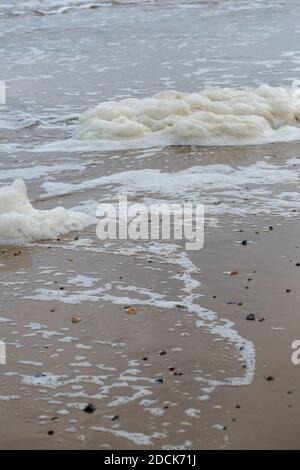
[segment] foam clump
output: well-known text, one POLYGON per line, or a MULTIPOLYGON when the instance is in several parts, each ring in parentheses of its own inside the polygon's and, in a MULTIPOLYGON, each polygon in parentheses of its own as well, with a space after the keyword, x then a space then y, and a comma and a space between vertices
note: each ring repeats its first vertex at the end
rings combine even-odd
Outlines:
POLYGON ((55 239, 59 236, 72 231, 78 231, 93 223, 93 219, 89 216, 83 213, 58 207, 50 210, 38 210, 33 207, 28 199, 26 187, 23 180, 16 180, 11 186, 5 186, 0 188, 0 244, 12 244, 30 242, 51 239, 55 239))
POLYGON ((196 93, 183 93, 175 91, 164 91, 147 98, 140 99, 132 98, 116 101, 103 102, 85 111, 80 117, 80 124, 75 133, 75 139, 84 140, 109 140, 152 139, 157 138, 162 141, 169 139, 169 143, 185 144, 190 143, 214 145, 247 141, 254 143, 276 140, 276 132, 284 130, 278 138, 284 140, 292 140, 286 126, 292 126, 294 131, 300 119, 300 95, 299 82, 294 82, 292 88, 274 87, 264 85, 254 88, 237 89, 229 88, 207 87, 196 93))

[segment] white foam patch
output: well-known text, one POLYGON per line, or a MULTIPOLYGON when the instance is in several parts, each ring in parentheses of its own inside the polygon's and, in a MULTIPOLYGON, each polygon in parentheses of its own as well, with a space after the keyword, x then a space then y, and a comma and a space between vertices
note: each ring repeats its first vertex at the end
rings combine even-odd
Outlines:
MULTIPOLYGON (((295 208, 300 207, 299 194, 294 191, 278 191, 278 185, 296 185, 299 181, 299 171, 300 159, 293 158, 280 165, 273 164, 266 160, 257 162, 251 165, 234 167, 230 165, 219 164, 196 166, 176 172, 168 172, 157 169, 148 169, 124 171, 76 183, 54 182, 44 182, 43 187, 46 191, 46 195, 54 196, 74 193, 84 190, 94 189, 100 187, 109 187, 109 190, 117 195, 139 196, 144 195, 144 203, 150 204, 160 202, 157 198, 162 198, 163 202, 171 198, 177 200, 205 202, 205 212, 211 216, 217 217, 221 214, 229 214, 235 216, 242 216, 259 213, 268 214, 276 212, 288 216, 292 215, 286 210, 290 207, 295 208), (233 200, 240 201, 236 205, 233 200)), ((84 212, 96 211, 97 204, 90 201, 81 207, 84 212)), ((208 224, 213 226, 217 223, 216 219, 207 219, 208 224)))
POLYGON ((110 433, 114 435, 116 437, 124 438, 132 442, 137 445, 153 445, 153 443, 152 439, 155 438, 155 439, 160 438, 165 438, 166 436, 167 435, 161 433, 155 432, 151 435, 146 435, 142 433, 136 433, 125 431, 126 430, 113 429, 102 427, 93 426, 92 425, 91 430, 104 433, 110 433))
POLYGON ((183 93, 175 91, 165 91, 143 99, 131 98, 118 101, 103 102, 89 109, 80 116, 80 124, 74 135, 75 140, 97 140, 102 142, 105 149, 109 148, 110 141, 115 149, 114 142, 122 142, 124 149, 131 146, 164 145, 219 145, 252 144, 280 141, 296 140, 300 138, 300 129, 298 125, 300 118, 300 99, 299 82, 297 81, 289 88, 272 87, 264 84, 256 88, 235 89, 229 88, 207 87, 196 93, 183 93))
MULTIPOLYGON (((43 185, 47 195, 53 196, 69 194, 83 190, 92 189, 103 186, 116 185, 117 192, 122 193, 126 192, 133 195, 139 192, 159 193, 161 195, 172 197, 180 195, 187 196, 190 191, 204 192, 214 190, 221 190, 240 189, 249 184, 264 185, 297 182, 298 178, 297 172, 291 168, 291 163, 295 163, 294 159, 283 166, 275 165, 263 161, 247 166, 240 166, 236 168, 229 165, 219 164, 200 166, 196 166, 176 172, 164 172, 158 169, 131 170, 112 174, 113 175, 103 176, 90 180, 85 180, 80 183, 46 182, 43 185)), ((300 165, 300 160, 295 161, 300 165)))
POLYGON ((28 179, 32 180, 37 179, 43 176, 47 176, 49 174, 58 173, 68 171, 82 171, 86 166, 82 164, 77 164, 68 163, 64 164, 56 164, 52 166, 41 165, 37 165, 29 167, 24 167, 9 169, 1 169, 0 180, 17 179, 17 178, 28 179))
POLYGON ((75 230, 81 230, 94 222, 93 218, 83 213, 66 209, 59 207, 49 210, 36 210, 31 204, 28 198, 25 184, 23 180, 17 180, 11 185, 0 188, 0 244, 9 244, 22 243, 50 239, 55 239, 59 236, 75 230))

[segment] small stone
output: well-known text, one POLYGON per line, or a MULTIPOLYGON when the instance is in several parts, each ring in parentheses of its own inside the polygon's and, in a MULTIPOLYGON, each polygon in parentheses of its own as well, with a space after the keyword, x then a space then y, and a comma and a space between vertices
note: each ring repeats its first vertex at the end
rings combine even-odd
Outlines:
POLYGON ((137 312, 137 308, 132 306, 131 306, 127 308, 127 313, 130 315, 135 315, 137 312))
POLYGON ((162 384, 164 382, 162 378, 157 378, 159 379, 155 379, 155 383, 158 384, 162 384))
POLYGON ((256 319, 256 318, 255 314, 251 313, 250 313, 246 315, 246 320, 251 321, 255 321, 256 319))
POLYGON ((95 412, 96 411, 96 407, 92 404, 88 404, 84 409, 83 411, 86 413, 91 414, 95 412))
POLYGON ((76 324, 81 322, 81 317, 77 316, 73 316, 72 319, 72 323, 76 324))

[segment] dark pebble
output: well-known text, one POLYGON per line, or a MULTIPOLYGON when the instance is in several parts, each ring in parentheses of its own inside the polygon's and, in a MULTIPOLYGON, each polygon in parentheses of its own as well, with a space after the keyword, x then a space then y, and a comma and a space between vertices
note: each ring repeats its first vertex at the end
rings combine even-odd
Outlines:
POLYGON ((162 378, 157 378, 159 379, 155 379, 155 383, 158 384, 162 384, 164 382, 162 378))
POLYGON ((96 407, 92 404, 88 404, 84 409, 84 412, 90 414, 94 413, 96 411, 96 407))
POLYGON ((250 312, 247 316, 246 314, 246 320, 251 321, 255 321, 256 319, 256 318, 255 314, 251 313, 250 312))

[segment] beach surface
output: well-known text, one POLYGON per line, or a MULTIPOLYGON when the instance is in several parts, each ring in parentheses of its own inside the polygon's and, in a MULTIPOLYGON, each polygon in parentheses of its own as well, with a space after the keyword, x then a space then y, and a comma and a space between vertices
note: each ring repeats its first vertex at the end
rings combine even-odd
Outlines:
POLYGON ((256 1, 246 2, 117 2, 55 1, 32 1, 7 3, 0 7, 1 43, 0 57, 7 89, 7 103, 0 110, 0 340, 6 344, 6 364, 0 364, 0 449, 295 449, 299 447, 300 410, 299 390, 300 368, 292 363, 293 341, 300 340, 299 307, 300 250, 299 239, 299 192, 300 158, 297 88, 293 84, 299 77, 299 2, 256 1), (203 250, 187 251, 183 240, 99 240, 96 235, 96 210, 99 203, 115 203, 125 194, 131 203, 205 203, 205 238, 203 250), (215 87, 210 102, 219 101, 223 108, 196 116, 181 103, 187 120, 181 128, 170 110, 158 118, 152 95, 167 90, 176 90, 202 101, 205 86, 215 87), (90 122, 91 128, 82 127, 78 117, 89 108, 114 100, 104 113, 120 112, 118 127, 110 126, 110 119, 90 122), (247 91, 235 113, 226 111, 229 90, 239 102, 242 87, 250 87, 259 102, 252 102, 247 91), (195 141, 195 120, 207 129, 208 142, 195 141), (260 83, 268 83, 267 112, 260 101, 260 83), (134 112, 118 108, 121 100, 134 98, 134 112), (127 137, 133 127, 148 134, 140 140, 127 137), (252 138, 245 134, 244 119, 249 127, 248 115, 254 116, 252 138), (170 141, 168 133, 173 124, 177 133, 170 141), (222 115, 222 125, 212 114, 222 115))

